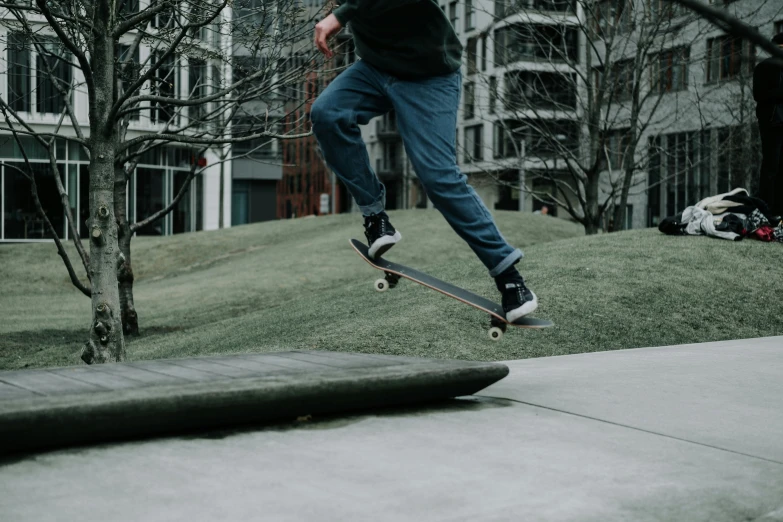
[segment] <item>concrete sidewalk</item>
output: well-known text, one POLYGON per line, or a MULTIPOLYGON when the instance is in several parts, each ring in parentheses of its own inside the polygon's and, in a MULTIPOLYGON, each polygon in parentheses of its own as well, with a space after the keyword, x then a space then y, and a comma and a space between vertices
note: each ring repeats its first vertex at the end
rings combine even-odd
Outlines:
POLYGON ((0 521, 78 520, 147 521, 267 520, 276 521, 497 521, 783 521, 783 356, 783 337, 769 338, 630 350, 506 362, 511 371, 507 377, 471 397, 432 406, 322 419, 290 425, 52 452, 32 458, 7 461, 0 469, 0 521))
POLYGON ((0 372, 0 456, 12 453, 189 432, 271 421, 290 420, 311 414, 341 413, 434 401, 472 394, 505 377, 509 368, 501 363, 434 359, 321 351, 291 351, 274 353, 200 357, 0 372))

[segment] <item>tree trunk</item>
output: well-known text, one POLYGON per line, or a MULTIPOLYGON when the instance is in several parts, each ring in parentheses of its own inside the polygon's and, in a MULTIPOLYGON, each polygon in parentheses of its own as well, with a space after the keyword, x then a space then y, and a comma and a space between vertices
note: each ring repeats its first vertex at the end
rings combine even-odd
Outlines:
POLYGON ((642 47, 638 47, 635 56, 636 71, 634 75, 634 86, 632 96, 632 102, 629 126, 628 147, 624 154, 623 161, 623 182, 619 202, 615 203, 612 231, 618 231, 625 230, 627 205, 630 188, 633 181, 636 163, 635 156, 638 145, 638 129, 642 103, 640 90, 642 83, 642 71, 647 69, 646 59, 642 47))
POLYGON ((224 169, 225 161, 220 162, 220 174, 219 201, 219 229, 224 229, 224 169))
POLYGON ((117 275, 119 264, 124 261, 118 245, 118 228, 114 214, 113 167, 114 146, 112 142, 107 143, 103 140, 92 138, 94 155, 90 163, 90 224, 89 228, 90 242, 90 270, 92 278, 92 308, 93 316, 88 339, 81 356, 82 360, 88 364, 121 361, 125 359, 125 351, 117 275))
POLYGON ((584 219, 583 224, 586 235, 592 235, 597 233, 599 229, 600 216, 599 211, 599 200, 600 174, 596 171, 590 173, 587 177, 585 184, 585 190, 584 219))
MULTIPOLYGON (((612 231, 626 230, 626 213, 628 197, 634 174, 635 156, 636 148, 635 144, 637 139, 635 130, 631 130, 628 149, 625 154, 624 161, 624 169, 623 182, 619 201, 615 204, 613 221, 614 225, 612 231)), ((632 115, 632 129, 634 129, 636 120, 632 115)))
POLYGON ((127 217, 126 206, 127 183, 124 166, 115 166, 115 214, 117 222, 119 238, 118 237, 119 249, 123 257, 119 266, 117 275, 118 279, 122 326, 124 335, 139 336, 138 316, 135 307, 133 293, 134 277, 131 260, 131 245, 132 235, 127 217))
POLYGON ((114 207, 114 169, 116 152, 115 125, 108 118, 113 98, 114 84, 113 70, 114 64, 114 43, 111 33, 112 10, 108 0, 100 0, 95 3, 96 15, 93 28, 94 42, 91 59, 94 88, 90 102, 90 134, 91 158, 89 168, 89 206, 90 270, 92 282, 92 320, 87 341, 81 355, 82 360, 87 364, 124 361, 125 349, 118 284, 118 266, 124 260, 118 245, 118 230, 114 207))
POLYGON ((586 235, 594 235, 598 233, 599 229, 598 220, 591 217, 587 217, 583 223, 586 235))

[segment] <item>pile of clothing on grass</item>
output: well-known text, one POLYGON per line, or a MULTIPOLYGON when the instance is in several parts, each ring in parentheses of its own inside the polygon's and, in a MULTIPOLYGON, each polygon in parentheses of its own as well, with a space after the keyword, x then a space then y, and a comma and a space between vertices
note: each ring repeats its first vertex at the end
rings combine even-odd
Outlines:
POLYGON ((708 197, 693 206, 689 206, 680 214, 666 218, 657 226, 661 232, 670 235, 705 235, 729 240, 738 241, 748 237, 768 242, 774 241, 783 243, 783 217, 771 215, 767 205, 763 200, 749 195, 748 191, 742 188, 737 188, 727 193, 708 197))

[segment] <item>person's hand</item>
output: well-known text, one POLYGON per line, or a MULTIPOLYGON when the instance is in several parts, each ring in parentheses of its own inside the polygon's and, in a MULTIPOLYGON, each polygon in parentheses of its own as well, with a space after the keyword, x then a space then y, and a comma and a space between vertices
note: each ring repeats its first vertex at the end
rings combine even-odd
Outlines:
POLYGON ((315 25, 315 37, 314 39, 316 47, 328 58, 332 57, 334 53, 327 45, 327 40, 339 32, 342 28, 342 26, 334 14, 331 14, 315 25))

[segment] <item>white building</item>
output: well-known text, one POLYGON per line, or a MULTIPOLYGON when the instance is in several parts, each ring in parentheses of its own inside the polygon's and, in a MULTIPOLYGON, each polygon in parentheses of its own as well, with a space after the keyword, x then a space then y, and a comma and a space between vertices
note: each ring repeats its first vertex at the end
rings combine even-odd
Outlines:
MULTIPOLYGON (((754 192, 760 167, 759 141, 752 90, 753 70, 756 64, 768 56, 766 52, 694 16, 690 11, 663 0, 629 0, 622 9, 617 9, 618 2, 602 2, 613 5, 613 22, 621 27, 618 37, 631 41, 626 53, 631 57, 635 50, 634 40, 642 39, 638 23, 629 23, 643 16, 649 21, 663 20, 651 44, 649 64, 642 76, 641 94, 649 94, 658 107, 642 135, 636 154, 636 161, 640 166, 629 203, 634 228, 656 226, 663 218, 677 214, 705 197, 740 187, 754 192)), ((711 4, 727 11, 769 38, 783 31, 783 4, 778 0, 710 0, 711 4)), ((623 131, 622 120, 618 122, 615 142, 622 149, 623 131)), ((651 114, 650 105, 642 110, 644 116, 651 114)), ((597 50, 602 50, 602 42, 594 41, 597 50)), ((623 59, 615 64, 623 70, 623 59)))
MULTIPOLYGON (((616 46, 622 41, 625 54, 615 55, 611 66, 620 76, 614 108, 618 113, 607 137, 606 151, 618 169, 626 139, 628 93, 633 89, 633 76, 627 68, 640 34, 639 24, 665 20, 657 29, 643 66, 641 92, 661 97, 653 115, 640 138, 635 160, 636 174, 627 203, 626 228, 655 227, 662 218, 682 211, 703 197, 745 184, 757 175, 755 119, 755 104, 751 95, 753 66, 767 55, 665 0, 599 0, 585 4, 585 0, 456 0, 442 5, 464 45, 462 98, 458 123, 458 163, 489 208, 532 212, 545 203, 510 187, 518 182, 540 195, 555 188, 536 172, 541 169, 562 169, 545 143, 537 143, 535 133, 503 132, 497 122, 509 117, 509 108, 518 121, 521 112, 504 104, 514 102, 510 87, 516 78, 534 78, 555 92, 562 75, 575 74, 593 78, 595 71, 585 74, 588 47, 601 56, 603 44, 599 35, 587 46, 591 13, 598 14, 603 31, 615 24, 619 27, 616 46), (558 36, 572 62, 568 63, 546 49, 547 30, 558 26, 558 36), (524 157, 520 152, 521 137, 526 139, 524 157)), ((362 129, 373 166, 389 190, 387 208, 409 208, 426 205, 391 115, 377 118, 362 129)), ((536 110, 526 116, 555 127, 567 144, 574 138, 574 128, 585 115, 579 102, 569 111, 573 94, 564 87, 564 96, 553 108, 537 102, 532 81, 524 81, 528 91, 515 93, 536 110)), ((783 4, 778 0, 710 0, 770 37, 783 30, 783 4)), ((608 194, 609 172, 605 172, 601 202, 608 194)), ((579 96, 585 96, 585 82, 576 81, 579 96)), ((560 217, 569 217, 562 209, 555 209, 560 217)), ((516 130, 514 120, 506 128, 516 130)))
MULTIPOLYGON (((572 69, 547 50, 515 39, 519 27, 523 25, 544 35, 553 26, 566 27, 566 52, 578 65, 582 49, 574 27, 577 23, 576 13, 570 10, 570 0, 526 0, 522 2, 473 0, 450 1, 441 6, 453 25, 463 45, 463 87, 458 118, 457 141, 459 165, 489 209, 535 211, 545 204, 526 192, 520 200, 520 190, 509 188, 512 184, 519 187, 520 171, 528 173, 525 185, 541 193, 551 189, 536 183, 533 173, 542 166, 544 159, 551 160, 548 150, 523 133, 514 133, 517 138, 525 137, 528 149, 523 162, 520 158, 519 151, 498 121, 504 119, 503 92, 509 78, 534 72, 543 78, 554 79, 572 69)), ((371 162, 388 189, 387 208, 407 208, 431 206, 423 192, 407 158, 392 115, 377 118, 363 129, 363 136, 368 145, 371 162)), ((562 126, 565 133, 571 135, 578 118, 576 111, 541 107, 534 117, 562 126)))
MULTIPOLYGON (((218 164, 218 150, 209 150, 200 158, 195 158, 193 150, 181 145, 168 145, 149 152, 141 158, 130 180, 126 205, 130 223, 139 221, 169 204, 181 187, 193 161, 207 167, 193 181, 189 191, 174 210, 160 221, 138 231, 137 235, 163 235, 219 228, 220 168, 218 164)), ((0 94, 14 111, 38 132, 56 133, 64 137, 77 135, 68 119, 59 124, 65 101, 44 72, 47 62, 16 28, 9 12, 0 12, 0 40, 5 44, 0 51, 0 94)), ((33 241, 50 240, 51 236, 35 209, 28 179, 15 169, 24 168, 22 152, 10 133, 4 132, 0 138, 0 241, 33 241)), ((190 60, 178 55, 163 67, 159 76, 169 79, 166 95, 178 97, 205 95, 223 79, 230 78, 230 69, 220 60, 190 60)), ((88 161, 79 144, 65 139, 57 139, 56 156, 73 215, 77 219, 81 237, 86 237, 85 219, 88 212, 88 161)), ((65 215, 48 162, 47 151, 30 137, 22 137, 24 148, 32 164, 40 200, 49 219, 62 239, 71 239, 65 215)), ((71 96, 74 114, 83 135, 89 136, 88 100, 81 69, 66 66, 61 62, 47 58, 61 82, 75 86, 71 96)), ((163 105, 151 107, 145 102, 145 109, 131 118, 127 139, 160 130, 173 109, 163 105)), ((214 30, 204 30, 199 33, 200 45, 225 50, 231 45, 229 37, 214 30)), ((224 164, 223 209, 226 227, 231 221, 231 161, 224 164)), ((43 22, 31 14, 30 21, 43 39, 48 35, 50 49, 59 51, 59 42, 43 22)), ((150 47, 142 43, 131 61, 143 64, 149 56, 150 47)), ((123 37, 120 53, 126 52, 135 35, 131 33, 123 37)), ((151 32, 167 22, 160 13, 150 25, 151 32)), ((131 11, 139 8, 138 0, 126 0, 131 11)), ((188 113, 186 109, 174 118, 187 122, 188 113)), ((141 91, 148 94, 151 88, 147 84, 141 91)), ((150 0, 140 0, 142 10, 150 0)))

